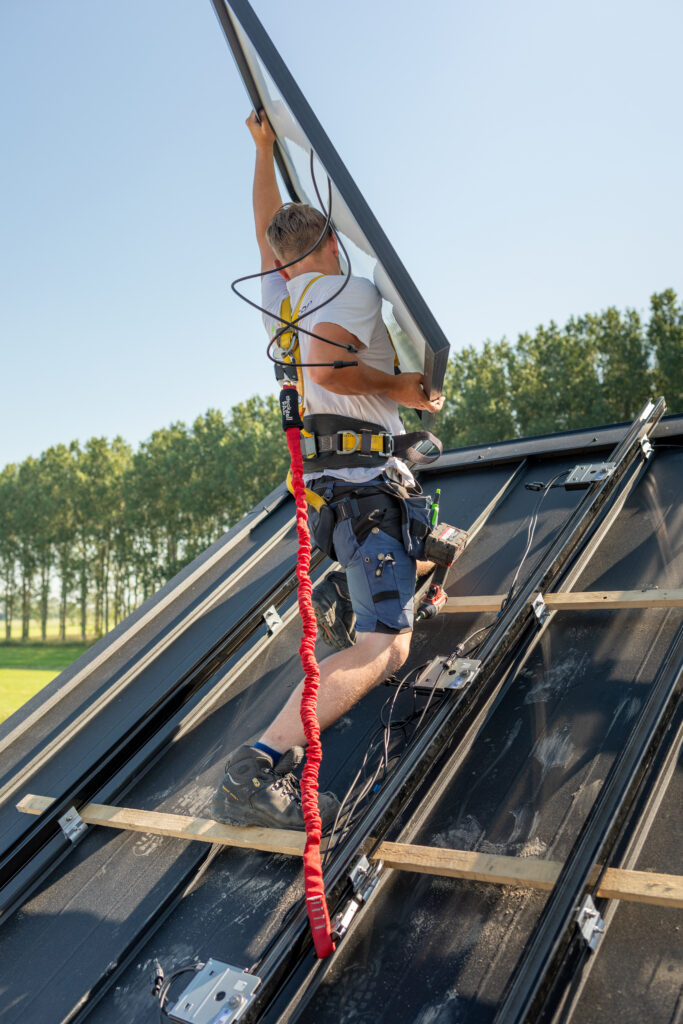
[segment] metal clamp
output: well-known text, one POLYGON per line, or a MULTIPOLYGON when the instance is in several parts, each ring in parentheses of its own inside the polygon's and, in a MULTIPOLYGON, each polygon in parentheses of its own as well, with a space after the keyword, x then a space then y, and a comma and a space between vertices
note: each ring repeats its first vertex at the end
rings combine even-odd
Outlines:
POLYGON ((640 440, 640 446, 644 456, 647 460, 651 456, 654 450, 653 446, 649 439, 647 434, 644 434, 640 440))
POLYGON ((283 628, 283 622, 274 605, 270 605, 263 613, 263 618, 268 629, 269 634, 272 635, 276 633, 283 628))
POLYGON ((58 819, 58 823, 64 834, 69 841, 74 844, 80 840, 88 829, 87 825, 82 819, 74 807, 72 807, 62 816, 58 819))
POLYGON ((605 930, 604 920, 597 909, 592 898, 589 893, 576 911, 575 920, 586 946, 593 951, 597 946, 605 930))
POLYGON ((531 607, 540 625, 544 624, 550 615, 550 611, 545 603, 543 595, 540 593, 533 599, 531 607))
POLYGON ((383 865, 383 861, 376 861, 371 865, 366 856, 362 856, 356 863, 349 874, 349 878, 354 892, 354 897, 346 905, 343 910, 336 915, 332 923, 331 932, 333 940, 338 941, 346 934, 354 917, 362 905, 367 902, 377 886, 383 865))

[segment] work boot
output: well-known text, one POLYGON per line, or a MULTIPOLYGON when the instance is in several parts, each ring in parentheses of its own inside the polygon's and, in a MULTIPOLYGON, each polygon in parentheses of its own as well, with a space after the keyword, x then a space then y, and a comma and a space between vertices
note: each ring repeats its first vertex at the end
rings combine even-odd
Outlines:
POLYGON ((355 615, 352 606, 345 573, 341 571, 333 571, 313 590, 312 601, 320 634, 327 645, 338 650, 344 650, 356 643, 355 615))
MULTIPOLYGON (((236 749, 228 758, 223 780, 212 800, 211 815, 215 820, 234 825, 258 825, 266 827, 296 830, 305 830, 301 799, 300 782, 291 772, 303 761, 304 751, 302 747, 294 747, 285 753, 275 765, 269 754, 251 746, 244 745, 236 749)), ((339 808, 339 802, 333 793, 319 793, 319 808, 324 830, 333 825, 339 808)))

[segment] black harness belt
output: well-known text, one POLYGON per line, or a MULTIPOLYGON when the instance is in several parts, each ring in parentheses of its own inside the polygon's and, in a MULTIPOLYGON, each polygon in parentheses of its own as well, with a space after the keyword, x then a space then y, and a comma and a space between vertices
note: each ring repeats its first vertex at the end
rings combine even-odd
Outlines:
POLYGON ((317 414, 304 417, 304 428, 301 434, 301 445, 305 472, 336 468, 380 465, 393 455, 414 465, 426 465, 432 463, 442 452, 443 448, 440 440, 427 430, 394 435, 378 424, 333 414, 317 414))
POLYGON ((351 520, 354 533, 359 542, 363 542, 372 529, 376 527, 402 543, 407 553, 416 559, 422 557, 425 539, 429 531, 429 504, 418 485, 408 488, 392 481, 380 478, 360 487, 327 477, 313 481, 311 485, 314 491, 325 498, 324 504, 314 517, 314 538, 319 547, 333 557, 333 534, 335 525, 345 520, 351 520))

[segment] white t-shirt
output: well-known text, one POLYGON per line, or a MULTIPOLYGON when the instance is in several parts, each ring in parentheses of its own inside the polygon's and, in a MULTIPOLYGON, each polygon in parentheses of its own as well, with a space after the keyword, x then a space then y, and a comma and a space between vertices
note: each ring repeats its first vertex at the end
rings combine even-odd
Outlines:
MULTIPOLYGON (((299 341, 302 363, 309 361, 311 339, 304 331, 315 331, 318 323, 334 323, 355 336, 367 347, 354 354, 329 345, 329 360, 357 360, 373 368, 390 374, 394 374, 394 351, 382 318, 380 295, 373 283, 364 278, 352 276, 340 294, 332 299, 344 281, 344 275, 325 275, 313 283, 306 293, 299 315, 299 341)), ((338 395, 313 382, 303 367, 306 414, 337 414, 380 424, 391 434, 401 434, 405 432, 399 416, 397 403, 384 395, 338 395)), ((318 275, 306 272, 286 282, 279 274, 270 274, 262 279, 262 306, 278 315, 282 302, 289 294, 293 313, 305 287, 318 275)), ((403 475, 409 485, 414 479, 404 462, 393 457, 382 465, 325 470, 324 475, 331 476, 351 482, 365 482, 381 474, 384 468, 391 465, 403 475)), ((270 338, 280 326, 279 321, 264 315, 263 321, 270 338)), ((312 480, 324 473, 318 472, 305 477, 312 480)))

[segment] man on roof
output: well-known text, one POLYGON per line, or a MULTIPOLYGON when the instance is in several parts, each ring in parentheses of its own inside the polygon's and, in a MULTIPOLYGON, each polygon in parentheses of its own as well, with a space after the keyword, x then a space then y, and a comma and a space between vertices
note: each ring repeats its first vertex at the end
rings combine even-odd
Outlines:
MULTIPOLYGON (((406 463, 390 453, 404 434, 398 406, 435 412, 442 408, 443 398, 426 394, 421 373, 394 373, 395 352, 381 315, 381 297, 371 281, 352 275, 344 287, 337 240, 320 212, 306 204, 282 203, 274 169, 274 134, 262 110, 258 118, 253 112, 246 122, 256 147, 253 205, 262 272, 275 271, 262 277, 262 306, 273 314, 263 318, 270 337, 282 326, 278 318, 286 298, 299 327, 300 358, 302 367, 306 427, 313 426, 316 446, 304 461, 306 486, 324 499, 326 515, 309 508, 311 533, 318 546, 334 555, 346 571, 329 573, 313 594, 316 616, 323 638, 338 650, 321 662, 317 710, 321 731, 335 722, 375 686, 404 665, 411 643, 416 572, 428 572, 432 564, 417 561, 429 516, 427 503, 406 463), (338 451, 338 430, 354 421, 376 429, 365 434, 367 451, 338 451), (358 364, 335 369, 329 364, 341 358, 358 364), (328 342, 351 348, 350 354, 328 342)), ((225 775, 213 799, 210 812, 216 820, 244 825, 305 829, 298 782, 292 772, 302 760, 305 738, 300 715, 302 684, 296 686, 285 705, 254 744, 240 746, 229 755, 225 775)), ((324 829, 333 823, 340 804, 332 793, 321 793, 318 800, 324 829)))

